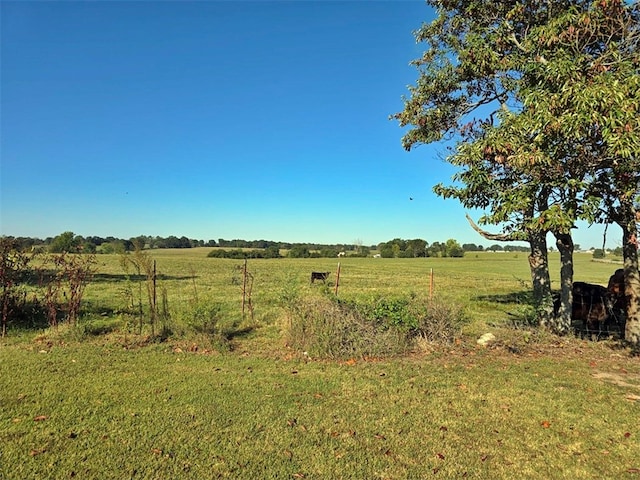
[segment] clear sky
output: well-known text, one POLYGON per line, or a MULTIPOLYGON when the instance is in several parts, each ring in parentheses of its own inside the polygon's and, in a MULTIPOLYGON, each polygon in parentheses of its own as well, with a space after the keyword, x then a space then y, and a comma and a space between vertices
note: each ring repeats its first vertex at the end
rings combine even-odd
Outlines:
MULTIPOLYGON (((0 234, 46 238, 68 230, 86 236, 182 235, 197 239, 261 239, 290 242, 375 244, 395 238, 422 238, 430 243, 455 238, 461 243, 492 244, 471 230, 457 201, 439 199, 432 192, 433 184, 449 181, 455 170, 442 159, 447 153, 443 145, 422 146, 407 154, 401 146, 402 129, 388 116, 403 109, 402 97, 418 75, 409 62, 422 54, 411 33, 434 15, 422 1, 165 1, 17 2, 1 1, 1 203, 0 234)), ((575 234, 575 242, 584 247, 602 246, 602 226, 582 227, 575 234)), ((609 247, 620 244, 619 228, 609 228, 609 247)))

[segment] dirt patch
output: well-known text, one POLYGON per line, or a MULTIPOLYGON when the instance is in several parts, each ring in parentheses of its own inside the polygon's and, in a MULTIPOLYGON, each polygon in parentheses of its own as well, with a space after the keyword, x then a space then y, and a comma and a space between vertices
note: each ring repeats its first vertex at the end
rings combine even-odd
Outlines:
POLYGON ((640 390, 640 374, 623 373, 609 372, 596 372, 591 375, 595 378, 602 380, 606 382, 615 384, 622 387, 635 389, 640 390))
POLYGON ((626 389, 631 389, 631 392, 627 392, 626 397, 628 400, 640 402, 640 374, 630 373, 624 371, 614 372, 609 372, 600 371, 592 373, 592 376, 607 383, 610 383, 626 389))

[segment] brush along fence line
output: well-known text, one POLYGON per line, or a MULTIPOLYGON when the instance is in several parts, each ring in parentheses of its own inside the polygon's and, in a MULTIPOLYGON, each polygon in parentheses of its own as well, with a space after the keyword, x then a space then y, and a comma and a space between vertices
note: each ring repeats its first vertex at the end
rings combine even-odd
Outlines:
MULTIPOLYGON (((269 259, 249 260, 246 266, 233 259, 206 258, 205 249, 191 249, 182 252, 154 250, 143 251, 152 261, 136 266, 131 263, 132 255, 127 255, 127 268, 123 268, 123 257, 115 254, 99 255, 97 269, 84 294, 80 323, 100 323, 101 327, 92 330, 114 331, 135 326, 131 333, 149 333, 153 325, 157 336, 163 328, 156 320, 167 323, 175 336, 185 333, 181 327, 199 303, 198 317, 202 317, 203 312, 215 312, 220 325, 228 323, 230 329, 244 322, 256 325, 275 325, 282 316, 282 297, 288 296, 287 288, 305 296, 331 292, 345 301, 370 300, 377 296, 392 298, 412 296, 463 306, 471 319, 480 325, 473 332, 484 333, 487 322, 511 324, 514 316, 527 306, 527 286, 530 274, 526 256, 479 254, 458 259, 400 259, 342 258, 339 263, 314 259, 269 259), (309 291, 310 272, 331 272, 327 281, 328 290, 322 283, 309 291), (153 284, 154 273, 147 275, 147 263, 153 268, 153 260, 157 265, 155 294, 153 284), (150 322, 155 312, 156 322, 150 322)), ((607 265, 590 261, 590 256, 576 254, 576 275, 588 282, 605 283, 611 272, 607 265)), ((30 328, 24 321, 8 323, 8 335, 12 328, 30 328)), ((558 286, 557 273, 552 269, 552 282, 558 286)), ((39 287, 33 284, 30 291, 35 292, 39 287)))

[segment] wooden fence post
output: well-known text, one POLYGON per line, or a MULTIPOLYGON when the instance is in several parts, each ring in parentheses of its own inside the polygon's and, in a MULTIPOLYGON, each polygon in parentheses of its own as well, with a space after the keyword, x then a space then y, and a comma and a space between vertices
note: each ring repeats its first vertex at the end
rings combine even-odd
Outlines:
POLYGON ((247 259, 244 260, 243 271, 243 277, 242 298, 242 317, 244 321, 245 315, 245 311, 246 293, 247 271, 247 259))
POLYGON ((429 297, 429 301, 431 302, 433 297, 434 283, 434 279, 433 268, 431 268, 430 271, 430 282, 429 297))

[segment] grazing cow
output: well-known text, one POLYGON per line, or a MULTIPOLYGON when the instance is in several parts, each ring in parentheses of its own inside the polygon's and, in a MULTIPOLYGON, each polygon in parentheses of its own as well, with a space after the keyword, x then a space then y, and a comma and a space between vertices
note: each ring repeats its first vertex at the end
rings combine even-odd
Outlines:
POLYGON ((330 274, 330 272, 312 272, 311 275, 310 283, 314 283, 315 280, 320 280, 324 282, 325 284, 327 279, 330 274))
MULTIPOLYGON (((600 331, 614 318, 613 313, 613 297, 609 290, 603 286, 581 282, 574 282, 572 292, 573 297, 572 306, 572 320, 582 320, 584 326, 587 331, 600 331)), ((560 306, 559 299, 554 302, 554 309, 556 316, 560 306)))

